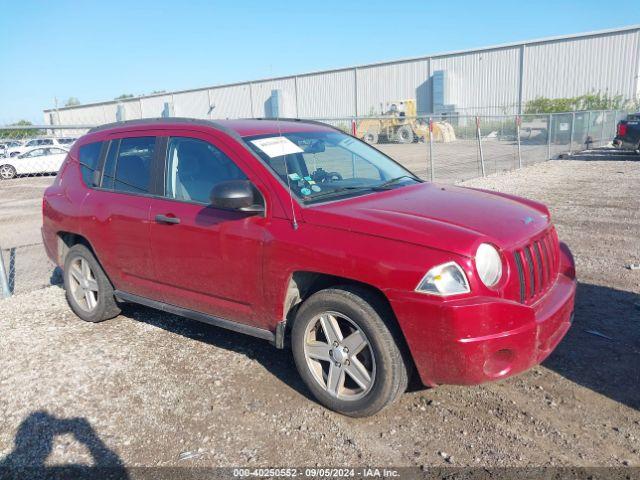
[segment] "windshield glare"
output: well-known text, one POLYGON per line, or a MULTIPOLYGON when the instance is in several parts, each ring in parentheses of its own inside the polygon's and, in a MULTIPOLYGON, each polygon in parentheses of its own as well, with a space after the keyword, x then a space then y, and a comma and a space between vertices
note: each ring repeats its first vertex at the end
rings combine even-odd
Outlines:
POLYGON ((279 135, 263 135, 244 138, 248 145, 284 182, 289 184, 293 193, 305 203, 310 203, 363 194, 378 189, 395 188, 420 181, 410 172, 367 144, 352 137, 338 132, 298 132, 279 135))

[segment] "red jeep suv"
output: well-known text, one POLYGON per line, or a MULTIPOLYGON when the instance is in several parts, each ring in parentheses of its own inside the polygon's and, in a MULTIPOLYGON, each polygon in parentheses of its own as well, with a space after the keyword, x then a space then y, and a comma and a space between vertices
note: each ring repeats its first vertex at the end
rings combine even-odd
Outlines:
POLYGON ((389 404, 405 390, 410 376, 416 372, 424 385, 475 384, 514 375, 544 360, 566 334, 572 320, 576 282, 573 258, 567 246, 559 242, 547 208, 540 203, 503 194, 424 182, 375 148, 326 124, 295 120, 226 120, 157 119, 118 123, 95 128, 74 144, 53 185, 46 190, 43 201, 43 238, 49 256, 62 268, 69 307, 82 319, 94 323, 117 316, 121 302, 132 302, 269 340, 279 349, 291 344, 294 361, 303 380, 320 403, 351 416, 369 416, 389 404))

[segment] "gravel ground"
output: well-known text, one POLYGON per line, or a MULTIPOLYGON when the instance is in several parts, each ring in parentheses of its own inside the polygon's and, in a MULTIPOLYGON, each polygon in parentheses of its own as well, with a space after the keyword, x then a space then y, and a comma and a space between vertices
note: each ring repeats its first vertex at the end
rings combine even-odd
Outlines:
POLYGON ((0 465, 53 465, 62 463, 137 466, 340 466, 383 465, 406 466, 640 466, 640 271, 626 269, 627 264, 640 262, 639 158, 602 152, 530 166, 522 170, 467 182, 468 186, 487 188, 532 197, 549 205, 561 237, 573 248, 580 280, 575 322, 567 337, 544 364, 514 378, 474 387, 443 386, 432 390, 416 389, 373 418, 351 419, 326 410, 314 403, 297 375, 289 350, 276 350, 265 342, 141 307, 131 307, 115 320, 94 325, 81 322, 70 311, 58 286, 17 295, 0 303, 0 465))

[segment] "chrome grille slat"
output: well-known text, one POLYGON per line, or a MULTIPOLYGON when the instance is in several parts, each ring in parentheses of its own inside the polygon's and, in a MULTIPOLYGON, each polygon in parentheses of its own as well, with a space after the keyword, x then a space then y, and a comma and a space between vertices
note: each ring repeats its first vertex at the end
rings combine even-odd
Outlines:
POLYGON ((543 238, 540 242, 542 249, 542 254, 544 259, 544 263, 546 266, 546 281, 549 282, 551 281, 552 277, 551 269, 551 265, 549 260, 548 249, 545 238, 543 238))
POLYGON ((529 290, 529 296, 530 298, 534 297, 535 293, 535 278, 533 262, 530 251, 528 246, 524 248, 524 253, 526 264, 528 268, 529 290))
POLYGON ((544 289, 547 283, 545 276, 545 268, 542 259, 539 246, 537 241, 533 243, 533 248, 534 254, 538 269, 538 273, 539 283, 540 289, 544 289))
POLYGON ((514 255, 519 281, 519 285, 520 303, 524 303, 526 299, 525 284, 523 268, 522 261, 519 252, 516 251, 514 255))

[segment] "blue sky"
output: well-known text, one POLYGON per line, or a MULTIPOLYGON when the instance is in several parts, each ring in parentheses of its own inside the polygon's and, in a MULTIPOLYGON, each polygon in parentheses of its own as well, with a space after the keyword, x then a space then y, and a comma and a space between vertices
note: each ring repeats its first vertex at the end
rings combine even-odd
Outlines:
POLYGON ((70 97, 76 97, 83 103, 110 100, 123 93, 143 94, 158 90, 185 89, 428 54, 623 26, 640 23, 640 10, 636 1, 605 2, 601 0, 557 1, 441 1, 419 0, 288 2, 242 0, 234 2, 141 0, 77 1, 64 0, 48 1, 21 0, 3 3, 0 27, 0 124, 26 119, 41 123, 43 109, 52 107, 56 96, 61 105, 70 97))

